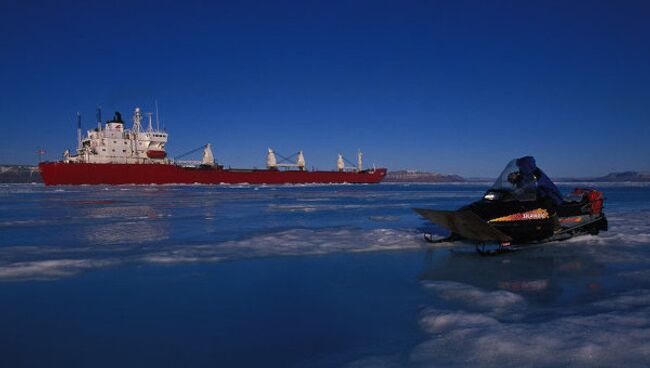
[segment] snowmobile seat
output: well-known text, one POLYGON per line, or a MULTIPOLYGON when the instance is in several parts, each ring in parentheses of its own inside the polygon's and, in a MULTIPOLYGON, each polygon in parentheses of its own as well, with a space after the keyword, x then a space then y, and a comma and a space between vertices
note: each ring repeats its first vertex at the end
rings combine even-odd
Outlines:
POLYGON ((586 199, 583 201, 564 201, 561 205, 557 207, 557 213, 559 217, 568 217, 575 216, 584 215, 589 213, 590 203, 586 199))

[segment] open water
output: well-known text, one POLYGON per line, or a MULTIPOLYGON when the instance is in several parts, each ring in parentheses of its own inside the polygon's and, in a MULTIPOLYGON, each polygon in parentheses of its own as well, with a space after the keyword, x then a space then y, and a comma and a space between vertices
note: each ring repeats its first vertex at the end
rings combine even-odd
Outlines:
MULTIPOLYGON (((479 198, 488 186, 480 184, 444 185, 226 186, 45 187, 41 185, 0 185, 0 367, 54 366, 77 367, 151 366, 162 367, 192 366, 373 367, 483 366, 506 367, 535 366, 650 366, 650 185, 619 184, 602 185, 611 231, 496 257, 478 257, 471 246, 427 248, 420 235, 426 223, 410 210, 413 206, 452 209, 479 198)), ((560 185, 566 193, 573 185, 560 185)))

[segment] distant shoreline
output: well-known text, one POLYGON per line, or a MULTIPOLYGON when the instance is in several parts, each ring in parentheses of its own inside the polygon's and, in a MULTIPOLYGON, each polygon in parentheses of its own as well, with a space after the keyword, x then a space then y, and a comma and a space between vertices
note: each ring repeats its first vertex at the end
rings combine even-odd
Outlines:
POLYGON ((0 165, 0 183, 42 183, 42 179, 39 170, 37 166, 23 165, 0 165))
MULTIPOLYGON (((401 170, 389 171, 384 182, 387 183, 479 183, 493 183, 497 178, 465 178, 458 175, 440 174, 441 173, 419 171, 401 170)), ((601 177, 563 177, 551 178, 555 183, 584 183, 588 182, 603 183, 612 182, 610 183, 621 182, 650 182, 650 172, 628 171, 624 172, 619 172, 611 173, 601 177)))

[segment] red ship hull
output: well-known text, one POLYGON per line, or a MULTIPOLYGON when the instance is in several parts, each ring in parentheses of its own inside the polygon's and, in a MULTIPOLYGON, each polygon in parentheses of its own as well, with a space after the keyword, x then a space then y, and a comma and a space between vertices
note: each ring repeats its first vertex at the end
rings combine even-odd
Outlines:
POLYGON ((291 184, 314 183, 378 183, 385 178, 387 170, 383 168, 358 172, 318 171, 291 171, 256 169, 249 170, 216 168, 212 167, 186 167, 170 164, 105 164, 47 162, 38 164, 44 183, 48 185, 95 185, 106 184, 110 185, 131 184, 237 184, 241 183, 256 184, 291 184))

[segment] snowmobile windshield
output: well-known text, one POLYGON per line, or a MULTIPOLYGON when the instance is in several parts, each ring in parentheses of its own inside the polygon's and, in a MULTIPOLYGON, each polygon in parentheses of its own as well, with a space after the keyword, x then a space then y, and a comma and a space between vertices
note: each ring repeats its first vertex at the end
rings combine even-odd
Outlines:
POLYGON ((546 174, 536 166, 535 159, 531 156, 527 156, 513 160, 508 164, 495 183, 484 197, 487 200, 508 200, 529 201, 540 200, 552 203, 559 206, 562 202, 562 196, 559 190, 546 174))
POLYGON ((536 181, 534 175, 527 175, 521 171, 516 159, 509 162, 509 163, 489 190, 485 197, 487 199, 496 199, 496 194, 502 200, 533 201, 537 199, 537 194, 536 181), (494 196, 488 197, 492 192, 494 196))

